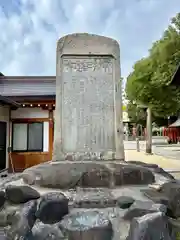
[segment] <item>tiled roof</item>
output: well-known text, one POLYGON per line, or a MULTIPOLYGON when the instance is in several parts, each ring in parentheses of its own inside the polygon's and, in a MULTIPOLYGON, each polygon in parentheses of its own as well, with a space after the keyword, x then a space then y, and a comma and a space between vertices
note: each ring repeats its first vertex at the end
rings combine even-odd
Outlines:
POLYGON ((0 94, 3 96, 37 96, 55 95, 56 91, 56 77, 54 76, 19 76, 0 76, 0 94))
POLYGON ((0 80, 6 81, 4 80, 11 81, 31 81, 29 82, 34 81, 54 81, 56 80, 56 76, 4 76, 2 73, 2 76, 0 72, 0 80))

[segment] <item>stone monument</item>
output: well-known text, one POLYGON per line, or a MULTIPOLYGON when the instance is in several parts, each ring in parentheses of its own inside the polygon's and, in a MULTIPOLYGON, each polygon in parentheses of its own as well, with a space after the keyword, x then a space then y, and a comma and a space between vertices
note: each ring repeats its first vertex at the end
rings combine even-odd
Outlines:
POLYGON ((103 240, 115 240, 154 239, 175 240, 175 233, 178 237, 180 230, 179 224, 180 212, 180 182, 171 175, 155 164, 149 164, 138 161, 103 161, 106 158, 110 160, 115 159, 124 159, 122 124, 122 116, 119 53, 119 47, 117 41, 101 36, 85 34, 72 34, 60 39, 57 50, 57 82, 54 157, 54 161, 43 163, 27 169, 22 173, 1 181, 0 200, 0 239, 63 240, 88 240, 92 239, 103 240), (62 161, 66 159, 80 161, 62 161), (88 159, 91 161, 83 161, 88 159))
POLYGON ((124 160, 123 132, 122 113, 122 103, 120 73, 120 51, 118 42, 112 39, 107 37, 84 33, 77 33, 68 35, 63 37, 58 41, 57 46, 56 87, 56 101, 55 120, 54 143, 54 149, 53 160, 78 160, 109 159, 124 160))

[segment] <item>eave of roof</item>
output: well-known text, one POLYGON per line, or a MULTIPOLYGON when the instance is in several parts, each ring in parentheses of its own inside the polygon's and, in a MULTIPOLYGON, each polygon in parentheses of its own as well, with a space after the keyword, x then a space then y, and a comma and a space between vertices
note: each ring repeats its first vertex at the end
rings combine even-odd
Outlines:
POLYGON ((0 95, 0 102, 4 103, 5 104, 17 107, 21 106, 21 104, 15 101, 8 97, 5 97, 0 95))
POLYGON ((44 100, 51 100, 55 101, 55 97, 57 96, 54 95, 39 95, 34 96, 10 96, 12 97, 8 96, 8 98, 10 98, 14 101, 20 103, 24 102, 25 101, 32 101, 30 100, 35 101, 41 100, 39 101, 44 100))
POLYGON ((0 75, 0 80, 6 81, 4 80, 11 81, 23 81, 21 80, 30 81, 54 81, 56 80, 56 76, 8 76, 0 75))

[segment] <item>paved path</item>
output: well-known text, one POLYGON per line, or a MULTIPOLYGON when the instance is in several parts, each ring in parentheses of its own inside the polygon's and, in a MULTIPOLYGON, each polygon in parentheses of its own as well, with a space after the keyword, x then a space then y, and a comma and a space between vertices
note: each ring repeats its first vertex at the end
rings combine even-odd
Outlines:
MULTIPOLYGON (((162 137, 158 138, 157 137, 153 139, 152 151, 154 154, 169 158, 180 161, 180 144, 167 144, 166 140, 163 138, 162 137)), ((136 141, 124 141, 124 145, 126 150, 135 150, 136 148, 136 141)), ((146 143, 145 141, 140 141, 140 151, 145 151, 146 143)))
POLYGON ((147 155, 146 153, 142 151, 143 152, 138 152, 135 150, 125 150, 125 157, 126 161, 133 161, 131 160, 137 161, 141 161, 147 163, 152 163, 157 164, 165 170, 179 171, 179 173, 173 173, 174 176, 178 178, 180 178, 180 161, 177 161, 171 158, 160 156, 155 154, 151 155, 147 155))

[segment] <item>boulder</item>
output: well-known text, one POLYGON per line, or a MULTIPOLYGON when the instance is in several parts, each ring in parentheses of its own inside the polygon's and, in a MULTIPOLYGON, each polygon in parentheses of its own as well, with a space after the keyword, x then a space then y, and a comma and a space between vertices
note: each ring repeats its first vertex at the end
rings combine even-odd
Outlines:
POLYGON ((0 227, 4 227, 11 224, 12 220, 16 213, 22 206, 18 205, 10 205, 6 203, 3 208, 0 212, 0 227))
POLYGON ((6 200, 5 193, 4 191, 0 191, 0 208, 2 208, 3 207, 6 200))
POLYGON ((128 161, 129 164, 135 164, 136 165, 145 167, 150 168, 156 168, 160 167, 156 164, 151 164, 139 161, 128 161))
POLYGON ((53 192, 47 194, 42 197, 39 203, 38 210, 37 208, 36 216, 39 220, 46 224, 52 224, 58 222, 69 212, 68 207, 68 202, 69 200, 61 193, 56 193, 58 192, 53 193, 53 192))
POLYGON ((176 218, 180 217, 180 182, 174 180, 163 184, 160 189, 159 191, 153 190, 155 189, 149 190, 142 190, 146 196, 153 200, 155 202, 160 202, 166 205, 167 207, 167 215, 170 217, 176 218))
POLYGON ((180 238, 180 219, 176 219, 168 218, 168 222, 171 227, 172 227, 173 231, 174 233, 175 231, 175 234, 176 238, 174 239, 179 240, 180 238))
POLYGON ((80 181, 79 185, 82 187, 95 187, 93 188, 100 187, 110 187, 110 183, 111 175, 110 171, 106 169, 91 169, 89 172, 89 170, 84 173, 83 174, 80 181))
POLYGON ((158 211, 161 212, 167 213, 166 212, 167 209, 165 205, 161 204, 155 204, 151 202, 145 201, 135 201, 127 211, 124 215, 123 218, 125 220, 131 221, 132 219, 136 217, 140 217, 149 213, 158 212, 158 211))
POLYGON ((43 163, 36 165, 33 166, 24 170, 24 171, 21 175, 22 178, 25 183, 30 185, 34 185, 37 177, 40 177, 40 175, 39 175, 42 169, 45 169, 43 168, 47 169, 47 168, 50 164, 50 162, 47 162, 43 163))
POLYGON ((180 192, 176 193, 172 194, 172 195, 169 200, 168 209, 168 216, 175 218, 179 218, 180 216, 180 192))
POLYGON ((27 221, 30 228, 32 228, 36 220, 36 214, 35 216, 37 209, 37 202, 35 199, 34 201, 30 201, 24 204, 23 208, 21 209, 19 214, 22 219, 23 217, 26 218, 27 221))
POLYGON ((32 235, 30 239, 28 240, 58 240, 65 239, 61 231, 58 227, 59 226, 54 225, 44 224, 41 222, 36 222, 32 229, 32 235))
POLYGON ((128 163, 144 167, 149 168, 155 173, 160 174, 165 177, 169 179, 175 179, 172 175, 161 168, 156 164, 147 163, 139 161, 128 161, 128 163))
POLYGON ((27 169, 23 172, 22 177, 25 182, 29 184, 33 184, 45 187, 57 188, 66 189, 74 188, 78 185, 86 185, 91 187, 108 185, 109 187, 109 180, 103 178, 100 176, 108 175, 109 169, 105 165, 97 163, 89 162, 63 162, 65 163, 59 162, 55 163, 48 164, 41 166, 35 168, 31 168, 27 169), (101 174, 106 171, 106 174, 101 174))
POLYGON ((176 238, 171 226, 169 225, 168 220, 164 213, 160 212, 155 212, 143 216, 141 217, 135 218, 131 221, 129 233, 127 239, 128 240, 140 240, 138 239, 145 240, 171 240, 175 240, 176 238))
POLYGON ((172 182, 168 182, 170 183, 165 183, 160 190, 160 194, 162 194, 168 197, 168 215, 171 217, 176 218, 180 217, 180 184, 178 183, 172 182))
POLYGON ((159 192, 162 194, 166 195, 167 196, 171 196, 172 194, 179 193, 180 191, 180 181, 173 180, 171 181, 165 182, 165 183, 161 185, 159 192))
POLYGON ((166 206, 168 206, 169 200, 169 198, 168 197, 164 195, 159 193, 156 189, 143 189, 140 191, 144 193, 143 194, 154 202, 156 203, 163 204, 166 206))
POLYGON ((117 204, 120 208, 125 209, 129 208, 134 202, 135 201, 132 197, 126 196, 120 196, 117 200, 117 204))
POLYGON ((147 168, 139 166, 134 165, 130 165, 114 164, 114 171, 115 185, 141 185, 150 184, 154 182, 155 182, 155 177, 151 170, 150 170, 147 168))
POLYGON ((29 186, 24 185, 22 186, 14 186, 10 185, 6 188, 5 193, 6 191, 6 197, 8 201, 14 203, 14 204, 18 204, 25 203, 31 200, 40 198, 40 194, 34 189, 29 186))
POLYGON ((36 212, 37 207, 37 203, 35 199, 34 201, 30 201, 23 206, 11 219, 10 225, 9 226, 5 228, 5 234, 7 238, 7 239, 11 240, 18 239, 29 239, 28 237, 32 236, 31 235, 31 230, 36 220, 35 214, 36 212))
POLYGON ((173 176, 169 173, 167 172, 163 169, 159 167, 158 168, 154 168, 153 171, 154 173, 159 174, 160 174, 166 178, 171 179, 169 180, 174 180, 175 179, 174 176, 173 176))
POLYGON ((103 240, 112 240, 113 233, 112 226, 112 225, 108 217, 98 211, 94 211, 90 210, 88 211, 84 211, 75 213, 68 215, 60 222, 60 226, 63 230, 66 236, 68 236, 68 239, 75 240, 90 240, 94 239, 103 240))
POLYGON ((27 169, 23 172, 22 177, 25 182, 29 184, 33 184, 45 187, 58 188, 65 189, 76 188, 76 186, 97 188, 95 187, 111 187, 112 184, 119 185, 136 185, 149 184, 155 182, 155 177, 151 170, 146 167, 130 164, 125 163, 113 164, 109 164, 90 162, 66 162, 64 163, 60 162, 54 163, 45 164, 41 166, 35 168, 31 168, 27 169))
POLYGON ((100 208, 115 207, 117 202, 115 198, 112 194, 110 190, 106 189, 99 189, 97 187, 95 191, 81 191, 79 190, 77 195, 75 197, 73 204, 74 207, 83 208, 100 208))

